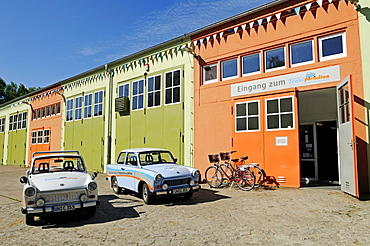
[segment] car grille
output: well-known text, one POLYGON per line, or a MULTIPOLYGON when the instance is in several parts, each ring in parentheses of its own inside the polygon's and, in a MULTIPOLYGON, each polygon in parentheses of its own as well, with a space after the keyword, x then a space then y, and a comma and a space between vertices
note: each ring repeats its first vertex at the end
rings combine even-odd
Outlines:
POLYGON ((53 193, 55 192, 41 193, 40 192, 39 197, 44 198, 46 203, 54 203, 59 202, 70 201, 79 200, 79 198, 81 194, 85 194, 85 191, 83 190, 79 190, 77 191, 59 192, 53 193))
POLYGON ((178 185, 189 184, 189 183, 191 179, 192 178, 183 178, 185 179, 170 180, 166 180, 163 182, 169 186, 174 186, 178 185))

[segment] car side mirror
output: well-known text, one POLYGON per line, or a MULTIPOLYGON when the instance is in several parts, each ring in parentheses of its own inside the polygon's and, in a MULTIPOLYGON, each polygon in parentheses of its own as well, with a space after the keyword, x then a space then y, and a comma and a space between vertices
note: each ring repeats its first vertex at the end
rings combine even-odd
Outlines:
POLYGON ((92 179, 94 179, 99 175, 97 174, 99 173, 95 172, 91 174, 92 179))
POLYGON ((24 176, 23 175, 20 179, 20 182, 23 184, 27 184, 28 182, 28 178, 24 176))
POLYGON ((176 158, 174 158, 174 163, 177 163, 178 159, 176 158))

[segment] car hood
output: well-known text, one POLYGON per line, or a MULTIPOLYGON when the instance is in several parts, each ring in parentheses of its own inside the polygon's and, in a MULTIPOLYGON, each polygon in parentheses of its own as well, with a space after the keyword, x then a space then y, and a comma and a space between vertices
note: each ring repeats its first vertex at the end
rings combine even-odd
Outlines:
POLYGON ((159 173, 165 178, 177 176, 184 176, 191 175, 191 169, 187 167, 175 164, 157 164, 153 165, 149 165, 144 167, 146 169, 159 173))
POLYGON ((55 190, 68 189, 79 188, 83 188, 90 177, 89 174, 81 172, 58 172, 54 173, 40 174, 33 175, 30 179, 31 184, 35 187, 42 192, 55 190))

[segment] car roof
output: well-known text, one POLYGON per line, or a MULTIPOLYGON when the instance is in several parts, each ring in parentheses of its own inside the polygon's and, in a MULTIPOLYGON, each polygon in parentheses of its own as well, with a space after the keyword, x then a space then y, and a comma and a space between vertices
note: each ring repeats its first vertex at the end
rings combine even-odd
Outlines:
POLYGON ((82 158, 82 156, 77 154, 47 154, 43 155, 38 155, 32 158, 35 159, 50 158, 65 157, 77 157, 82 158))
POLYGON ((120 151, 123 152, 134 152, 138 153, 142 152, 155 151, 168 151, 170 150, 155 148, 130 148, 132 149, 127 149, 120 151))

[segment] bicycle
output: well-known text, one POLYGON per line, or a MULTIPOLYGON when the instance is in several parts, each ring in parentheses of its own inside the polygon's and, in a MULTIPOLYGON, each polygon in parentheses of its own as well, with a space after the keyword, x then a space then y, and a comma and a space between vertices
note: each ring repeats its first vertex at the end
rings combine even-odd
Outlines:
POLYGON ((244 163, 248 158, 248 156, 244 156, 246 157, 241 157, 241 161, 239 162, 239 160, 238 159, 234 159, 233 161, 238 162, 240 163, 239 166, 244 166, 250 170, 253 174, 255 177, 255 182, 254 187, 257 188, 261 186, 264 183, 265 179, 265 171, 261 168, 259 167, 259 163, 248 163, 244 164, 244 163))
POLYGON ((230 182, 235 183, 241 190, 248 191, 254 188, 255 179, 253 173, 247 168, 243 166, 239 168, 235 168, 230 165, 230 154, 236 152, 234 151, 231 152, 220 153, 221 160, 225 160, 225 164, 220 164, 220 159, 218 154, 208 155, 210 163, 213 163, 213 166, 208 167, 205 173, 205 177, 207 182, 211 188, 217 188, 221 186, 225 186, 230 184, 230 182))

